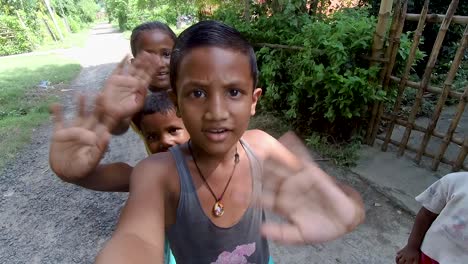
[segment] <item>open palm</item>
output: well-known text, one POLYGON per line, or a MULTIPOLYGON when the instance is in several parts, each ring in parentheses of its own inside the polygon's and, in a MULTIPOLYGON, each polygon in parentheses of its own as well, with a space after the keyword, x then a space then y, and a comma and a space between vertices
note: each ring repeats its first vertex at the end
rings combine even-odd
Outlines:
POLYGON ((53 171, 61 178, 66 181, 73 182, 82 179, 96 168, 107 148, 110 139, 110 135, 106 127, 98 122, 98 118, 96 110, 93 114, 86 114, 84 108, 84 98, 81 96, 77 115, 70 126, 64 126, 62 110, 60 105, 55 105, 51 108, 54 118, 54 129, 51 141, 49 156, 50 165, 53 171))
POLYGON ((122 60, 105 83, 104 87, 99 94, 99 100, 96 101, 96 106, 103 114, 103 121, 108 127, 111 130, 123 120, 131 117, 143 108, 145 96, 153 74, 156 68, 154 65, 154 56, 143 51, 133 60, 132 64, 128 63, 128 58, 122 60))
POLYGON ((265 223, 262 229, 263 234, 270 239, 285 243, 294 244, 320 243, 335 239, 349 232, 363 220, 363 214, 362 203, 359 198, 353 197, 346 192, 346 187, 342 187, 337 183, 314 163, 307 149, 294 134, 287 134, 278 140, 286 146, 295 154, 303 160, 303 169, 294 169, 287 166, 280 161, 266 160, 264 167, 264 178, 263 205, 266 209, 270 209, 287 219, 287 223, 265 223))

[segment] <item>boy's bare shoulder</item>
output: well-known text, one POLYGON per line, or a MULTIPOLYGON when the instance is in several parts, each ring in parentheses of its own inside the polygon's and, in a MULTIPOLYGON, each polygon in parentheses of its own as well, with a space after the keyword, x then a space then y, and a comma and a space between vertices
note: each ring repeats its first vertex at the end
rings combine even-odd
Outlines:
POLYGON ((176 165, 171 153, 167 152, 164 152, 151 155, 138 163, 135 167, 131 177, 131 183, 140 184, 162 184, 166 188, 175 184, 172 181, 179 179, 173 175, 177 174, 176 165))
POLYGON ((249 130, 245 131, 242 138, 253 150, 256 154, 263 158, 267 156, 269 151, 271 151, 271 148, 278 144, 278 141, 273 137, 267 133, 261 130, 257 129, 252 129, 254 130, 249 130))

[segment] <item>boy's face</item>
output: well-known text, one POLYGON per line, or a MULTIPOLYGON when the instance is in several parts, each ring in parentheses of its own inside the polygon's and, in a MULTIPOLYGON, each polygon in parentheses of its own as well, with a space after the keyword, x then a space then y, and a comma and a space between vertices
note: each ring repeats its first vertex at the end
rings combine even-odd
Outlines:
POLYGON ((249 60, 248 56, 236 51, 215 47, 200 47, 192 50, 183 58, 178 69, 178 77, 176 81, 178 106, 186 128, 189 132, 192 141, 209 154, 224 154, 237 142, 247 128, 251 115, 255 114, 256 103, 261 93, 261 89, 253 89, 253 82, 249 60))
POLYGON ((177 117, 174 111, 172 111, 166 114, 156 113, 143 116, 140 125, 141 129, 151 153, 155 153, 167 151, 169 147, 179 144, 185 143, 189 139, 189 135, 184 126, 182 119, 177 117))
POLYGON ((151 84, 151 88, 158 90, 165 90, 170 88, 169 71, 169 66, 171 53, 174 45, 174 42, 170 36, 166 33, 162 31, 158 30, 150 30, 141 32, 135 44, 136 52, 144 51, 155 54, 157 69, 155 74, 152 79, 151 84))

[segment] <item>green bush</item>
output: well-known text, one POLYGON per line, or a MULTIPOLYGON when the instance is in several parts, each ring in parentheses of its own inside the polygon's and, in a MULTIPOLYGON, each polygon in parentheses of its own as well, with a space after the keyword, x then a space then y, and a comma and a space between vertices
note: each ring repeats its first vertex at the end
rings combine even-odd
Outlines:
POLYGON ((28 52, 34 49, 35 45, 32 37, 33 35, 31 31, 26 28, 22 27, 17 18, 13 16, 0 15, 0 56, 23 53, 28 52))
POLYGON ((76 16, 71 16, 67 18, 70 28, 70 30, 74 33, 78 32, 83 28, 83 24, 81 23, 80 22, 79 18, 76 18, 76 16))
POLYGON ((259 84, 264 88, 265 94, 261 102, 263 108, 280 112, 299 129, 307 134, 313 131, 329 134, 338 139, 348 139, 360 129, 367 119, 368 109, 376 100, 383 100, 386 96, 376 85, 368 80, 376 79, 379 71, 377 67, 369 67, 369 62, 361 58, 369 52, 376 21, 374 17, 369 17, 366 9, 344 9, 327 18, 319 19, 304 13, 299 15, 293 6, 287 6, 282 12, 269 15, 255 14, 255 18, 247 22, 241 19, 239 8, 223 8, 214 15, 216 19, 222 20, 238 29, 253 43, 267 43, 303 47, 303 49, 285 49, 262 47, 256 51, 260 72, 259 84))

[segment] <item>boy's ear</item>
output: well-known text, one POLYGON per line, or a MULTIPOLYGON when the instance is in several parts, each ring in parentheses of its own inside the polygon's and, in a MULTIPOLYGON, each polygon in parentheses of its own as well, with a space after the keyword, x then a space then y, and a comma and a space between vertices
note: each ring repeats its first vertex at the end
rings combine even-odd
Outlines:
POLYGON ((130 61, 131 64, 133 64, 134 60, 134 58, 131 58, 130 61))
POLYGON ((261 88, 258 88, 254 89, 252 96, 251 114, 251 116, 255 115, 256 111, 256 106, 259 99, 262 93, 262 89, 261 88))

